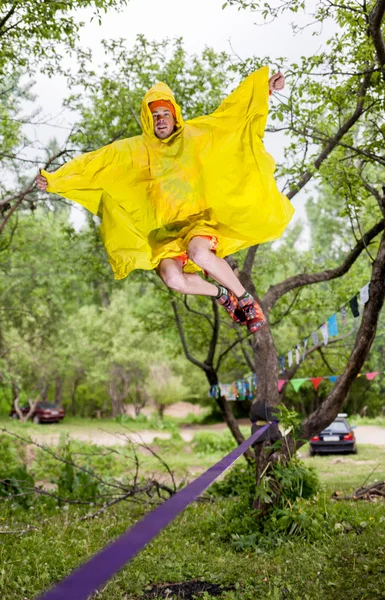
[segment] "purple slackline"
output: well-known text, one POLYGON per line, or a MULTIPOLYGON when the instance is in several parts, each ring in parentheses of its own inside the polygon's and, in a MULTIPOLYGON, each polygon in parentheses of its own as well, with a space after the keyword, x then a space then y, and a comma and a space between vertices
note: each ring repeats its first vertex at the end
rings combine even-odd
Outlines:
POLYGON ((180 491, 159 506, 128 530, 51 589, 41 596, 39 600, 85 600, 129 561, 162 530, 171 522, 192 502, 212 484, 216 478, 229 468, 257 439, 269 427, 269 423, 262 427, 235 449, 180 491))

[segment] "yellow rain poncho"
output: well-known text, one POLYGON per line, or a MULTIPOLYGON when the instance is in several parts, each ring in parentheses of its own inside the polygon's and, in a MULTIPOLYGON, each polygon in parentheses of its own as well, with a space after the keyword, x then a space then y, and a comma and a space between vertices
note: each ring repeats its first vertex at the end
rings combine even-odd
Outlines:
MULTIPOLYGON (((116 280, 124 278, 134 269, 155 269, 162 259, 183 254, 192 238, 197 235, 218 236, 217 256, 223 257, 241 249, 277 238, 282 234, 293 213, 293 208, 287 198, 278 191, 273 175, 276 163, 265 150, 262 141, 268 110, 268 67, 263 67, 249 76, 222 103, 212 114, 184 122, 181 113, 169 88, 163 83, 156 84, 144 97, 141 116, 143 135, 115 142, 96 151, 79 156, 52 173, 41 172, 48 181, 48 191, 78 202, 102 218, 101 233, 116 280), (160 99, 170 100, 176 108, 176 128, 169 138, 161 140, 156 137, 153 130, 153 119, 148 103, 160 99)), ((189 261, 184 271, 192 272, 200 269, 189 261)))

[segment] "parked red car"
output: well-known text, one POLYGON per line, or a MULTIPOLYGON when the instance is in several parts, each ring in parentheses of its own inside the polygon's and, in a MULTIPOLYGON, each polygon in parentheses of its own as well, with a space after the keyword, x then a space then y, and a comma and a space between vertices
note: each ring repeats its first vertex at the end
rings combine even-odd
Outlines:
MULTIPOLYGON (((45 423, 58 422, 63 419, 65 414, 63 409, 58 407, 51 403, 42 401, 37 404, 32 415, 32 421, 35 423, 45 423)), ((29 413, 30 407, 29 405, 19 407, 24 416, 29 413)), ((10 414, 11 417, 15 419, 19 419, 15 409, 13 408, 10 414)))

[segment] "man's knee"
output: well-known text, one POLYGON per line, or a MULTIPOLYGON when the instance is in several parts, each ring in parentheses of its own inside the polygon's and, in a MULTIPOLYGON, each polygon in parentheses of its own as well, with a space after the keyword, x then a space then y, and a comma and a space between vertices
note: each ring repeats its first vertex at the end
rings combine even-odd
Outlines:
POLYGON ((184 288, 184 281, 183 274, 176 269, 160 269, 160 275, 165 284, 171 289, 175 291, 183 292, 184 288))
POLYGON ((212 251, 207 247, 195 242, 193 239, 188 246, 187 253, 190 259, 197 265, 203 267, 209 262, 212 257, 212 251))

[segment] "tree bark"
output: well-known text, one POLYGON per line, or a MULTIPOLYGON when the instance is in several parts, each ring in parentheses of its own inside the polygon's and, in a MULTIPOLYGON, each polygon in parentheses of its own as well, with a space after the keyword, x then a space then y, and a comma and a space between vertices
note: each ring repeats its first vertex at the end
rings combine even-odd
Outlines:
POLYGON ((60 407, 62 406, 63 384, 63 379, 62 377, 58 375, 55 379, 55 391, 54 402, 55 406, 60 407))

